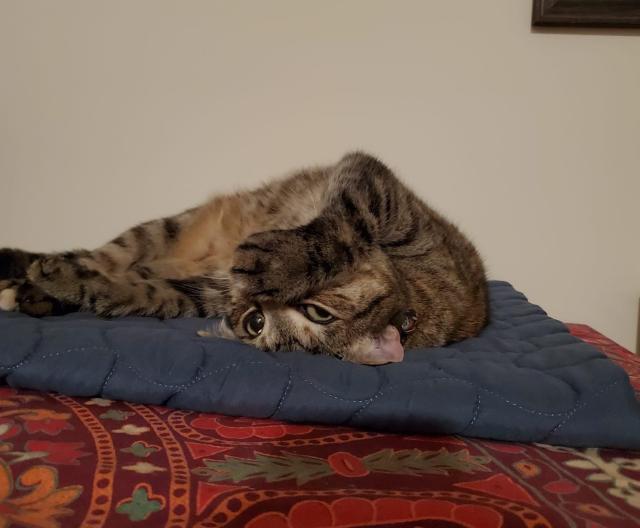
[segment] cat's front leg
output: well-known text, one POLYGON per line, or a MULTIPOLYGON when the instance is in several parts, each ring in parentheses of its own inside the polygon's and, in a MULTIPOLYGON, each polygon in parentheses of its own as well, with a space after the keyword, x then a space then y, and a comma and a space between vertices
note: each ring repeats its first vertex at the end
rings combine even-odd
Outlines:
POLYGON ((258 302, 273 301, 285 304, 301 299, 315 282, 310 268, 309 243, 297 229, 267 231, 253 234, 236 248, 231 270, 232 278, 232 295, 258 302))
POLYGON ((354 249, 339 238, 338 234, 327 229, 319 229, 317 223, 288 230, 278 230, 261 232, 251 235, 236 249, 231 270, 233 297, 249 299, 257 302, 272 301, 284 304, 292 304, 301 300, 347 266, 354 263, 354 249))

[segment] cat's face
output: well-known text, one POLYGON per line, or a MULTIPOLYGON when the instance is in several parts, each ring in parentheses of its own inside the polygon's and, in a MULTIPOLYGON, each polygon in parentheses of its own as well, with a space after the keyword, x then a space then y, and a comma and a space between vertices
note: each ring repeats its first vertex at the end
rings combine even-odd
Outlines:
POLYGON ((381 258, 368 261, 358 269, 341 273, 319 291, 311 292, 297 305, 290 306, 269 302, 255 304, 242 299, 235 299, 225 320, 223 332, 232 333, 236 338, 267 351, 304 349, 312 352, 332 355, 354 362, 370 364, 378 364, 402 360, 404 350, 400 339, 403 334, 401 326, 407 322, 405 315, 406 299, 387 260, 381 258))

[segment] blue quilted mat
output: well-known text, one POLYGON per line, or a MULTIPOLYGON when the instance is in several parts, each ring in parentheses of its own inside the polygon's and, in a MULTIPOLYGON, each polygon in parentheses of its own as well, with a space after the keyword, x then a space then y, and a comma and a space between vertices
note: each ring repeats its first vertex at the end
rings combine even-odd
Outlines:
POLYGON ((86 313, 38 319, 15 313, 0 312, 0 377, 11 386, 63 393, 74 396, 94 396, 226 414, 345 425, 385 431, 455 434, 504 440, 586 446, 640 448, 640 408, 625 372, 593 347, 571 336, 563 324, 549 317, 505 282, 490 282, 491 322, 479 336, 447 347, 408 351, 403 362, 373 368, 300 352, 265 353, 238 342, 196 336, 196 331, 206 326, 202 319, 162 320, 132 317, 104 321, 86 313))

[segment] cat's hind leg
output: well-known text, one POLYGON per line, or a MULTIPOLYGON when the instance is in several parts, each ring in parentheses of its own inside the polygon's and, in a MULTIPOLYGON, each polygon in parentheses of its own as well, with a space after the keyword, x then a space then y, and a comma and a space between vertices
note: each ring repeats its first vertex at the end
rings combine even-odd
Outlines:
POLYGON ((59 301, 46 293, 26 278, 28 268, 34 261, 45 256, 44 254, 31 252, 10 248, 1 248, 0 253, 0 311, 18 311, 34 316, 59 315, 77 310, 77 306, 59 301))
POLYGON ((101 316, 145 315, 166 318, 182 316, 211 316, 220 314, 226 304, 226 281, 220 277, 198 277, 180 280, 173 280, 148 275, 142 267, 137 270, 133 268, 123 273, 115 275, 108 275, 96 268, 91 268, 92 260, 90 256, 79 256, 75 254, 59 254, 45 257, 34 262, 28 270, 28 279, 48 294, 62 301, 79 305, 81 310, 93 312, 101 316))

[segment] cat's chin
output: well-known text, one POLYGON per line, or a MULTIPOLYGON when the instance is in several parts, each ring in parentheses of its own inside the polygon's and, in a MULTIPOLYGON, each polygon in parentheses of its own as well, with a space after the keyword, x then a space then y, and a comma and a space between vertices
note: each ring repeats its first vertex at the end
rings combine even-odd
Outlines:
POLYGON ((401 362, 404 357, 404 348, 401 342, 401 337, 397 328, 389 324, 380 336, 363 338, 354 344, 348 354, 345 355, 344 359, 352 362, 369 365, 379 365, 397 362, 401 362))

